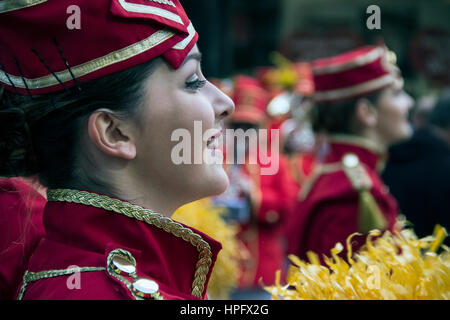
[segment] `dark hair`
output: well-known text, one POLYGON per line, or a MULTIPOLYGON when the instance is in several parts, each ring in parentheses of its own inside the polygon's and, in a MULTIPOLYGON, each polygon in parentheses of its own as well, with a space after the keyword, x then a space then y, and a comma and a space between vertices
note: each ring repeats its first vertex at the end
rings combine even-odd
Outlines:
POLYGON ((429 119, 429 123, 438 127, 446 130, 450 129, 450 92, 446 92, 442 97, 441 96, 431 112, 429 119))
POLYGON ((99 108, 106 108, 112 110, 115 116, 121 119, 135 119, 139 125, 138 120, 144 96, 143 85, 161 59, 158 58, 146 63, 97 79, 84 83, 72 88, 54 93, 30 97, 26 95, 20 95, 5 91, 0 86, 0 176, 10 177, 15 176, 37 176, 41 184, 50 188, 73 188, 80 184, 102 184, 91 177, 88 177, 89 182, 79 182, 82 177, 77 161, 82 149, 81 143, 89 115, 99 108))
POLYGON ((313 130, 318 133, 322 132, 330 134, 359 134, 360 128, 357 121, 355 121, 355 112, 358 101, 363 98, 369 100, 373 105, 377 105, 379 96, 381 91, 378 91, 369 95, 358 98, 355 98, 338 102, 320 103, 312 107, 310 114, 313 130))

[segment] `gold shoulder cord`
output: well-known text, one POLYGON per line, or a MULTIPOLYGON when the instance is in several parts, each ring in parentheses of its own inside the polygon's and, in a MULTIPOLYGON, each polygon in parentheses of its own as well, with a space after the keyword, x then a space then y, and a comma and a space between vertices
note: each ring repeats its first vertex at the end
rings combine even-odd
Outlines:
POLYGON ((118 199, 114 199, 104 195, 100 195, 84 191, 65 189, 55 189, 47 191, 47 201, 61 201, 70 202, 92 206, 115 212, 146 223, 155 226, 180 238, 194 246, 200 254, 196 266, 191 295, 201 299, 205 288, 206 278, 212 263, 212 254, 210 246, 202 237, 191 230, 163 215, 141 207, 118 199))
POLYGON ((16 300, 22 300, 27 284, 41 279, 51 278, 61 276, 69 275, 75 273, 86 272, 99 271, 103 271, 107 269, 103 267, 82 267, 78 268, 72 268, 57 270, 49 270, 37 272, 32 272, 26 271, 23 277, 23 284, 19 293, 16 300))
POLYGON ((353 187, 358 192, 359 198, 358 203, 358 207, 359 214, 358 218, 359 232, 366 234, 367 233, 374 229, 383 230, 387 228, 388 224, 383 214, 371 192, 373 185, 371 178, 365 168, 361 164, 356 156, 352 154, 346 154, 342 160, 343 166, 343 170, 350 181, 353 187))
POLYGON ((306 181, 299 194, 299 200, 303 201, 307 198, 315 183, 321 175, 339 171, 343 171, 349 180, 352 186, 359 196, 358 204, 359 216, 358 215, 359 232, 366 233, 374 229, 383 230, 387 228, 387 222, 382 213, 376 201, 371 193, 372 181, 366 170, 360 163, 356 155, 352 154, 348 154, 343 157, 341 162, 329 164, 323 164, 318 166, 310 177, 306 181))

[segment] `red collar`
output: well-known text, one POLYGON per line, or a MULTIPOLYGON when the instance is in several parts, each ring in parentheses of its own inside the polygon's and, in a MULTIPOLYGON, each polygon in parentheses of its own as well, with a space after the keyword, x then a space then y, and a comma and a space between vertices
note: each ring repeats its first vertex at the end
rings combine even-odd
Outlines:
POLYGON ((384 149, 367 139, 356 136, 346 135, 331 135, 329 139, 331 149, 325 161, 328 163, 340 162, 345 155, 351 153, 355 154, 361 162, 371 169, 378 171, 382 168, 386 158, 386 153, 384 149))
POLYGON ((130 248, 141 252, 137 258, 140 271, 161 283, 183 294, 191 294, 195 286, 203 287, 202 295, 206 295, 206 289, 212 269, 222 245, 199 231, 127 202, 93 193, 73 190, 48 190, 48 201, 44 213, 44 224, 48 239, 93 252, 104 254, 106 248, 112 244, 118 247, 130 248), (136 220, 140 217, 143 221, 136 220))

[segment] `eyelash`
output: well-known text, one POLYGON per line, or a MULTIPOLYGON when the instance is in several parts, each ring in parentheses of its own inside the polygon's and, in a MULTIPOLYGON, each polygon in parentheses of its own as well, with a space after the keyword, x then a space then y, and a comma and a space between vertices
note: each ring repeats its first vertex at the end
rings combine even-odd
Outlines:
POLYGON ((186 82, 186 87, 191 90, 197 91, 198 90, 205 86, 205 85, 207 81, 205 80, 201 80, 197 79, 195 80, 190 82, 186 82))

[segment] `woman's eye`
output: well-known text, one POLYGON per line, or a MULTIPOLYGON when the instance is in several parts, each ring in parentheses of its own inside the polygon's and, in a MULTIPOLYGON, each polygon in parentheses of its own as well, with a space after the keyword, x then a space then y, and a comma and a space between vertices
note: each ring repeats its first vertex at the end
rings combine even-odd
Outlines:
POLYGON ((194 75, 186 81, 186 88, 196 91, 200 89, 206 84, 206 80, 201 80, 197 77, 199 76, 194 75))

